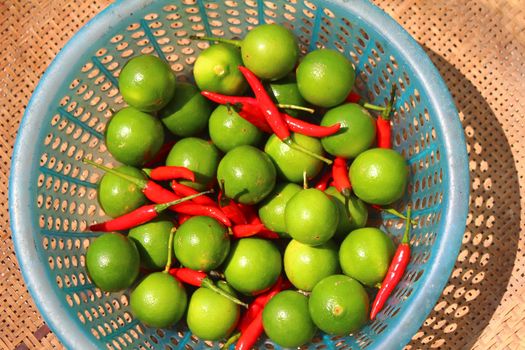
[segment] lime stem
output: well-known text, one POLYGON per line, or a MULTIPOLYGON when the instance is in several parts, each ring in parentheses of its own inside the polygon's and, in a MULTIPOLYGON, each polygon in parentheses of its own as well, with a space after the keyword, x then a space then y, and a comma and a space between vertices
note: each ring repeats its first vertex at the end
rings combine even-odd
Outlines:
POLYGON ((176 227, 173 227, 170 232, 168 244, 168 256, 164 271, 162 272, 167 273, 168 273, 172 263, 172 258, 173 244, 173 240, 176 229, 176 227))
POLYGON ((207 277, 201 281, 201 286, 209 289, 223 296, 233 302, 246 308, 248 308, 248 304, 245 303, 240 300, 234 296, 215 285, 212 280, 207 277))
POLYGON ((175 200, 171 202, 163 203, 155 205, 155 211, 159 213, 167 209, 172 206, 188 201, 200 196, 207 194, 213 193, 213 190, 210 190, 206 191, 195 194, 175 200))
POLYGON ((277 104, 277 107, 283 109, 299 110, 302 111, 312 114, 316 112, 315 111, 314 109, 302 106, 290 104, 277 104))
POLYGON ((226 350, 234 343, 240 338, 241 334, 240 332, 237 332, 228 339, 221 348, 222 349, 226 349, 226 350))
POLYGON ((282 141, 286 144, 291 148, 301 152, 324 162, 329 165, 331 166, 332 162, 331 160, 320 155, 314 153, 308 150, 302 146, 293 141, 291 138, 287 138, 282 141))
POLYGON ((406 221, 406 225, 404 234, 402 240, 402 244, 409 244, 410 239, 409 238, 412 220, 411 219, 411 208, 410 205, 407 209, 406 221))
POLYGON ((227 39, 223 38, 213 37, 202 36, 190 35, 189 39, 196 40, 209 41, 213 41, 230 44, 239 47, 241 47, 242 43, 240 40, 227 39))
POLYGON ((89 159, 85 158, 83 158, 83 162, 87 164, 89 164, 108 173, 112 174, 128 181, 136 185, 141 189, 145 189, 147 186, 148 181, 143 179, 140 179, 130 175, 122 173, 116 170, 97 163, 89 159))
POLYGON ((303 189, 308 189, 308 182, 307 175, 306 171, 303 171, 303 189))

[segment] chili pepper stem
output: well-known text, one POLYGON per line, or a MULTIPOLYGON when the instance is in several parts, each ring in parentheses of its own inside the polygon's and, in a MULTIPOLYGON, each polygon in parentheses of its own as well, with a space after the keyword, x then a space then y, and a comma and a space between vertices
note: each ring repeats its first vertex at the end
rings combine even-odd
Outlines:
POLYGON ((241 41, 239 40, 226 39, 224 38, 213 37, 201 36, 191 35, 188 37, 192 40, 212 41, 217 41, 217 42, 230 44, 239 47, 241 47, 241 41))
POLYGON ((170 232, 168 243, 168 255, 167 262, 165 266, 164 273, 168 273, 172 263, 172 258, 173 244, 173 240, 176 229, 174 226, 170 232))
POLYGON ((240 332, 237 332, 228 339, 221 348, 222 349, 227 349, 233 344, 240 338, 241 334, 240 332))
POLYGON ((308 150, 302 146, 293 141, 291 138, 286 138, 288 139, 281 140, 291 148, 308 155, 312 157, 322 161, 327 164, 329 165, 333 164, 331 160, 325 157, 316 154, 308 150))
POLYGON ((160 212, 165 210, 172 206, 179 204, 186 201, 191 200, 197 197, 207 194, 213 193, 213 190, 209 190, 207 191, 201 192, 196 194, 185 197, 174 201, 155 205, 155 211, 160 212))
POLYGON ((316 112, 315 111, 314 109, 302 106, 290 104, 277 104, 277 107, 283 109, 299 110, 302 111, 312 114, 316 112))
POLYGON ((391 89, 389 101, 384 111, 382 112, 381 117, 382 118, 386 120, 390 120, 390 115, 393 109, 393 106, 395 102, 396 92, 397 86, 395 85, 393 85, 391 89))
POLYGON ((376 105, 365 102, 363 105, 364 108, 371 110, 383 112, 388 107, 380 106, 376 105))
POLYGON ((145 188, 147 185, 147 180, 140 179, 133 176, 129 175, 119 172, 116 170, 97 163, 89 159, 85 158, 83 158, 83 162, 87 164, 91 165, 108 173, 112 174, 128 181, 136 185, 141 188, 145 188))
POLYGON ((411 209, 410 205, 407 209, 406 221, 406 225, 404 234, 402 240, 401 244, 406 244, 408 245, 410 241, 409 235, 410 233, 410 228, 412 222, 411 217, 411 209))
POLYGON ((223 296, 233 302, 246 308, 248 308, 248 305, 227 292, 223 290, 214 284, 212 280, 206 277, 201 282, 201 286, 209 289, 223 296))

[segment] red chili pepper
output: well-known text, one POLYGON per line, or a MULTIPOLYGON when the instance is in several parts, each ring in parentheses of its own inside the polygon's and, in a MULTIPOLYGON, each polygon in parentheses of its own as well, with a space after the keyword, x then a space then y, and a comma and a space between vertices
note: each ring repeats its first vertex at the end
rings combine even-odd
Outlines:
POLYGON ((291 132, 292 131, 306 136, 321 138, 333 135, 337 133, 341 128, 340 122, 330 126, 322 126, 309 123, 303 121, 283 113, 284 119, 291 132))
POLYGON ((156 164, 164 163, 167 156, 175 144, 177 142, 173 141, 170 141, 166 143, 162 145, 162 146, 155 156, 144 165, 144 166, 148 168, 151 167, 158 165, 156 164))
MULTIPOLYGON (((88 159, 84 159, 84 162, 92 165, 109 173, 111 173, 124 179, 138 186, 146 197, 153 202, 159 204, 166 203, 180 199, 181 197, 150 180, 141 179, 119 172, 115 170, 96 163, 88 159)), ((231 226, 231 222, 225 214, 219 209, 215 207, 205 206, 193 203, 186 202, 177 205, 169 207, 169 210, 179 213, 190 215, 200 215, 209 216, 229 227, 231 226)))
POLYGON ((239 65, 239 69, 252 89, 255 95, 255 97, 262 111, 266 121, 279 139, 285 143, 288 144, 292 143, 291 134, 281 114, 261 82, 254 73, 253 73, 247 68, 239 65))
POLYGON ((153 169, 144 168, 143 171, 152 179, 158 181, 164 181, 176 179, 185 179, 194 182, 195 180, 195 176, 193 172, 187 168, 183 167, 175 166, 161 166, 153 169))
POLYGON ((169 273, 181 282, 187 284, 198 287, 204 287, 214 291, 219 294, 234 302, 235 303, 248 308, 248 305, 232 295, 215 285, 205 272, 193 270, 188 268, 170 268, 169 273))
POLYGON ((353 91, 352 90, 346 98, 346 102, 351 103, 359 103, 361 100, 361 96, 353 91))
MULTIPOLYGON (((188 196, 193 194, 200 193, 199 192, 191 187, 181 184, 174 180, 172 181, 171 182, 171 187, 174 192, 178 195, 183 196, 188 196)), ((193 200, 194 203, 209 206, 217 206, 217 204, 214 200, 207 196, 203 195, 195 198, 193 200)))
POLYGON ((395 99, 396 85, 393 85, 391 90, 390 99, 386 107, 376 121, 377 135, 377 146, 380 148, 385 148, 392 149, 392 131, 390 119, 390 115, 392 110, 395 99))
POLYGON ((280 278, 268 292, 256 298, 248 310, 239 323, 238 328, 241 332, 241 335, 235 347, 236 350, 250 350, 264 331, 262 323, 262 313, 265 306, 272 298, 282 290, 288 288, 284 281, 280 278))
MULTIPOLYGON (((239 115, 257 127, 264 132, 271 133, 272 130, 266 120, 257 100, 251 97, 244 97, 223 95, 206 91, 203 91, 202 94, 215 102, 224 104, 228 103, 237 105, 238 104, 242 105, 239 115)), ((307 136, 316 137, 325 137, 330 136, 336 133, 340 130, 340 124, 338 123, 327 127, 309 123, 293 117, 285 113, 281 113, 281 115, 288 127, 290 131, 307 136)))
POLYGON ((215 206, 208 206, 199 204, 191 203, 185 203, 183 206, 179 205, 173 209, 178 213, 195 216, 208 216, 213 218, 225 225, 225 226, 229 227, 233 226, 230 220, 222 210, 215 206))
POLYGON ((332 175, 331 171, 325 171, 319 179, 314 187, 315 188, 321 191, 325 191, 328 186, 328 184, 330 181, 332 177, 332 175))
POLYGON ((208 91, 202 91, 201 94, 212 101, 221 104, 227 104, 235 106, 240 106, 240 109, 236 111, 240 116, 255 126, 262 131, 268 133, 272 133, 272 130, 264 118, 257 102, 254 98, 250 97, 224 95, 208 91))
POLYGON ((262 231, 265 227, 264 224, 260 223, 255 223, 257 224, 251 224, 237 225, 233 226, 232 230, 233 232, 233 236, 236 238, 241 238, 256 235, 262 231))
POLYGON ((371 308, 370 319, 373 320, 383 307, 392 292, 401 279, 405 271, 410 259, 410 242, 409 237, 411 224, 410 215, 410 206, 407 211, 407 215, 406 226, 402 241, 399 245, 393 258, 386 275, 376 296, 371 308))
POLYGON ((264 229, 257 233, 257 237, 262 238, 273 240, 281 238, 280 237, 276 232, 269 230, 265 228, 266 229, 264 229))
POLYGON ((146 205, 138 208, 128 213, 108 221, 91 225, 89 228, 91 231, 104 232, 108 232, 126 230, 130 229, 148 222, 158 217, 160 213, 164 211, 170 207, 195 198, 204 194, 204 193, 198 193, 170 202, 159 204, 146 205))
POLYGON ((332 169, 332 175, 334 184, 336 188, 343 196, 348 197, 351 195, 351 184, 349 179, 348 170, 347 164, 345 159, 340 157, 336 157, 333 164, 332 169))

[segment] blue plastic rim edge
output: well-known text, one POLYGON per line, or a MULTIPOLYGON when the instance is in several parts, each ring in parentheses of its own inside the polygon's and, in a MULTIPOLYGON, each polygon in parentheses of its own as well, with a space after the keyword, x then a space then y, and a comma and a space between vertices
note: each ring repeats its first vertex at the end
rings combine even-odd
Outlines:
MULTIPOLYGON (((381 32, 386 40, 401 52, 411 52, 405 58, 426 89, 432 92, 429 97, 437 118, 433 119, 439 129, 448 131, 440 135, 444 146, 441 158, 447 170, 443 185, 450 190, 445 194, 439 232, 434 243, 439 253, 432 255, 419 282, 425 288, 420 288, 410 297, 410 301, 396 317, 400 321, 375 338, 373 347, 383 349, 399 349, 408 343, 414 333, 418 330, 437 300, 450 275, 460 248, 468 210, 469 180, 468 161, 463 130, 450 94, 440 75, 424 51, 403 28, 381 10, 366 0, 346 1, 327 0, 335 8, 352 8, 353 12, 366 14, 367 21, 373 26, 381 25, 381 32), (433 281, 433 285, 427 285, 429 280, 433 281)), ((86 24, 62 49, 48 68, 36 88, 23 116, 13 152, 9 182, 9 206, 11 226, 16 255, 22 269, 24 279, 30 292, 46 322, 67 348, 88 350, 99 348, 90 339, 90 335, 69 322, 69 314, 53 291, 51 281, 41 277, 47 275, 44 266, 38 259, 33 233, 39 230, 34 219, 29 214, 34 206, 30 180, 38 164, 37 151, 39 145, 34 142, 40 133, 39 118, 42 111, 49 110, 46 101, 51 101, 58 86, 67 75, 67 70, 60 70, 82 58, 91 47, 83 44, 99 37, 111 29, 114 18, 130 16, 133 12, 146 6, 155 0, 121 0, 111 5, 86 24)))

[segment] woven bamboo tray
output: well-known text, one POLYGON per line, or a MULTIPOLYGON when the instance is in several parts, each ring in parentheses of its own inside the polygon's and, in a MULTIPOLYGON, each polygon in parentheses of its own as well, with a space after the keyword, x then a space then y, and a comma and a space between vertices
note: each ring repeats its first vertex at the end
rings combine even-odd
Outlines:
MULTIPOLYGON (((422 327, 414 336, 407 349, 525 349, 525 200, 525 54, 525 0, 459 1, 445 0, 397 1, 375 0, 377 4, 393 17, 418 40, 440 71, 455 99, 466 134, 470 159, 471 193, 470 211, 462 247, 451 277, 440 299, 422 327)), ((54 349, 63 347, 45 324, 26 289, 14 254, 8 220, 7 189, 10 160, 17 129, 28 100, 42 73, 60 49, 80 27, 109 4, 108 0, 82 1, 7 0, 0 2, 0 209, 0 349, 54 349)))

